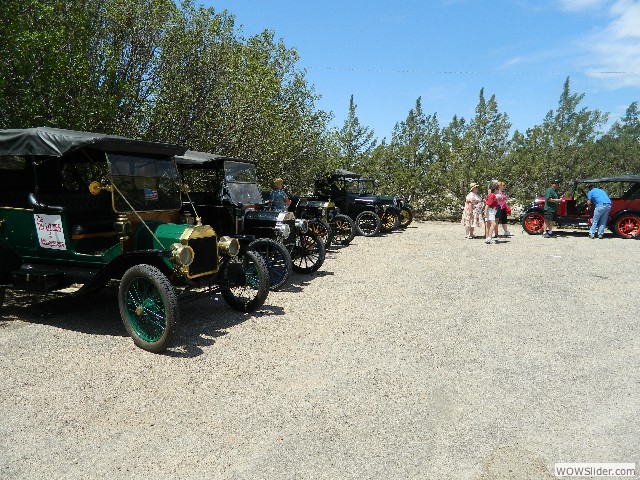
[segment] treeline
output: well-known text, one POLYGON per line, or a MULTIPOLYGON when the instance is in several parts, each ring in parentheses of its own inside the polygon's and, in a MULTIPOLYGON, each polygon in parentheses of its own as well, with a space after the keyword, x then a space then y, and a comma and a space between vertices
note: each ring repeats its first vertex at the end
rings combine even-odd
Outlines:
POLYGON ((377 140, 373 131, 360 123, 352 96, 342 129, 330 128, 331 114, 315 107, 319 96, 298 65, 298 54, 270 31, 244 38, 231 13, 202 7, 191 0, 26 0, 3 0, 0 7, 0 128, 22 128, 40 125, 113 134, 181 144, 189 148, 257 160, 259 177, 266 188, 273 177, 284 176, 292 193, 309 194, 317 177, 342 167, 376 178, 384 193, 401 193, 423 214, 434 216, 458 215, 470 182, 486 183, 493 178, 506 180, 511 195, 523 203, 545 188, 552 177, 562 178, 565 190, 575 178, 640 172, 640 120, 637 101, 629 106, 624 117, 605 130, 609 114, 581 106, 584 94, 571 93, 569 77, 564 82, 557 107, 550 110, 540 125, 512 133, 508 115, 499 110, 495 95, 487 99, 482 88, 473 119, 455 118, 442 127, 436 113, 426 113, 419 97, 405 119, 397 123, 390 139, 377 140))

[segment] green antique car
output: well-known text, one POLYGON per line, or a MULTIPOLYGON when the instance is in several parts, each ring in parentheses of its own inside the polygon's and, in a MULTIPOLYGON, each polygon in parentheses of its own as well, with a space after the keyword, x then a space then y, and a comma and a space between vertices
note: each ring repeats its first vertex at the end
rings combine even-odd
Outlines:
POLYGON ((231 308, 245 312, 254 310, 263 304, 269 292, 268 274, 261 258, 253 252, 245 252, 240 257, 238 240, 228 237, 219 237, 210 225, 180 223, 181 185, 173 156, 184 153, 185 149, 178 146, 100 134, 41 127, 0 132, 0 307, 8 289, 45 293, 71 289, 78 295, 97 290, 112 281, 119 281, 119 308, 124 325, 138 347, 151 351, 162 351, 168 347, 179 316, 178 300, 191 294, 218 289, 231 308))

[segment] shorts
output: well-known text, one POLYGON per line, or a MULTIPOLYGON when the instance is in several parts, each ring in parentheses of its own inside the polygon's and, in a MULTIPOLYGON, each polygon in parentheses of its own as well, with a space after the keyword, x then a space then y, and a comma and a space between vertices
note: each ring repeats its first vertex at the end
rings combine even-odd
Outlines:
POLYGON ((496 221, 500 224, 507 224, 508 220, 507 216, 506 209, 499 207, 496 214, 496 221))
POLYGON ((497 209, 488 208, 486 221, 495 221, 496 217, 497 209))
POLYGON ((544 213, 544 217, 546 220, 550 220, 555 221, 557 216, 557 212, 553 211, 546 211, 545 209, 544 213))

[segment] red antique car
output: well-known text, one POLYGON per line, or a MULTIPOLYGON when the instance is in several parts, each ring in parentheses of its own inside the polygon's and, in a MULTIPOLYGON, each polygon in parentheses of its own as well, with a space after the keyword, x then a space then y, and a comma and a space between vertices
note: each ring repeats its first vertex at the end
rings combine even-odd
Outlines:
MULTIPOLYGON (((640 175, 625 175, 608 177, 575 180, 571 196, 562 195, 564 201, 559 205, 556 224, 561 227, 566 226, 580 228, 590 228, 593 211, 593 206, 587 206, 587 195, 589 185, 597 185, 604 189, 608 194, 611 200, 612 206, 607 222, 607 227, 620 238, 633 238, 640 233, 640 175)), ((540 195, 527 207, 520 217, 520 221, 524 230, 530 234, 542 234, 544 229, 544 218, 543 214, 544 202, 544 196, 540 195)))

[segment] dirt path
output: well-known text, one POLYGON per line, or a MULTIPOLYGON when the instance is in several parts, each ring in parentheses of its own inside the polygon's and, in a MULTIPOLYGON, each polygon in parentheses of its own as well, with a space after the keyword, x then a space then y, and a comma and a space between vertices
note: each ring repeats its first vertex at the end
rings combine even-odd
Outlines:
POLYGON ((265 307, 255 315, 242 315, 229 309, 221 298, 184 304, 176 347, 163 356, 136 349, 119 321, 115 292, 106 290, 86 302, 70 302, 65 298, 32 304, 9 293, 0 326, 0 478, 23 479, 149 478, 298 479, 426 478, 449 479, 554 479, 550 472, 555 462, 636 462, 640 468, 640 341, 640 277, 638 267, 640 242, 619 239, 589 240, 584 231, 550 240, 521 234, 493 246, 465 238, 460 225, 430 222, 379 238, 357 238, 350 247, 330 252, 323 268, 313 277, 295 275, 289 288, 270 294, 265 307))

